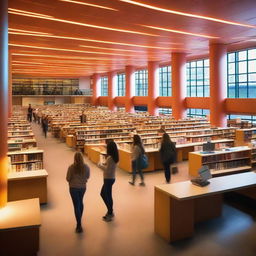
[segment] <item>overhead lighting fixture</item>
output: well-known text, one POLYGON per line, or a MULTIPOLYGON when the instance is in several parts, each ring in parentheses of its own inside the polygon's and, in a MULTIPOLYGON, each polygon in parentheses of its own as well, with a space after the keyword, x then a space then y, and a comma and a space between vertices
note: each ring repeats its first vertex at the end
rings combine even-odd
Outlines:
POLYGON ((9 43, 9 46, 20 47, 33 48, 37 49, 52 50, 60 51, 71 52, 88 53, 98 54, 109 55, 118 55, 123 56, 123 54, 115 53, 98 52, 88 51, 77 50, 71 49, 56 48, 52 47, 48 47, 34 46, 29 45, 15 44, 9 43))
POLYGON ((18 15, 24 16, 37 18, 47 20, 60 22, 70 24, 76 25, 93 28, 99 29, 112 31, 119 32, 135 34, 151 36, 157 36, 159 35, 142 32, 130 30, 121 29, 117 28, 101 26, 96 25, 92 24, 78 22, 62 19, 55 18, 52 16, 30 12, 25 11, 17 9, 9 8, 8 9, 8 13, 18 15))
POLYGON ((76 4, 84 5, 92 7, 100 8, 108 10, 117 11, 119 10, 112 8, 100 5, 98 5, 90 3, 83 2, 70 0, 58 0, 64 2, 68 2, 76 4))
MULTIPOLYGON (((171 50, 176 48, 159 47, 155 46, 144 45, 132 44, 119 42, 111 41, 106 41, 93 39, 87 38, 68 37, 66 36, 48 35, 32 33, 26 33, 11 31, 9 31, 9 34, 22 35, 32 36, 41 37, 56 38, 63 39, 67 39, 81 41, 95 42, 98 43, 111 44, 127 46, 132 47, 147 48, 152 49, 171 50)), ((180 43, 168 43, 171 44, 182 44, 180 43)))
POLYGON ((232 25, 247 27, 252 28, 256 28, 256 26, 254 25, 247 24, 235 22, 211 17, 207 16, 199 15, 185 12, 177 11, 170 9, 163 8, 139 2, 130 0, 120 0, 118 1, 124 2, 138 6, 163 12, 168 13, 184 16, 195 18, 197 18, 212 21, 216 22, 221 23, 232 25))
POLYGON ((78 45, 81 47, 90 48, 101 49, 115 51, 121 51, 132 52, 145 53, 142 51, 133 50, 123 49, 110 48, 102 47, 90 46, 82 45, 78 45))
MULTIPOLYGON (((17 56, 35 57, 40 57, 44 58, 44 57, 48 58, 52 58, 67 59, 75 59, 79 60, 83 59, 88 60, 93 60, 108 61, 112 61, 113 59, 100 58, 92 57, 72 56, 53 55, 36 54, 31 53, 33 54, 17 53, 12 53, 12 55, 17 56)), ((123 61, 127 59, 125 59, 116 59, 119 61, 123 61)))
POLYGON ((24 33, 28 33, 38 35, 51 35, 51 34, 43 32, 39 32, 35 31, 25 30, 13 28, 8 28, 8 33, 17 32, 24 33))
POLYGON ((145 25, 141 25, 141 26, 154 29, 162 31, 170 32, 175 33, 188 35, 200 37, 212 39, 217 39, 218 37, 206 35, 194 33, 182 31, 180 30, 176 30, 170 29, 159 27, 145 25))

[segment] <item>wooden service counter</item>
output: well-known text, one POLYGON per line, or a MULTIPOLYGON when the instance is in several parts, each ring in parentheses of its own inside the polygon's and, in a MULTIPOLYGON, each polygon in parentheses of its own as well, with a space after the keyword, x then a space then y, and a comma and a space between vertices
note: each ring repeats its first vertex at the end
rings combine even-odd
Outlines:
POLYGON ((0 255, 2 256, 6 255, 10 256, 19 255, 21 256, 36 255, 39 249, 39 230, 41 223, 39 202, 38 198, 33 198, 33 199, 10 202, 4 208, 0 209, 0 255))
POLYGON ((255 194, 256 188, 256 172, 248 172, 234 175, 223 176, 210 179, 210 184, 205 187, 199 187, 194 185, 189 181, 175 183, 155 186, 155 196, 154 200, 155 204, 154 209, 154 227, 156 233, 169 242, 172 242, 190 237, 194 234, 194 227, 196 223, 221 216, 223 203, 222 200, 222 196, 225 192, 238 191, 245 191, 247 190, 255 194))

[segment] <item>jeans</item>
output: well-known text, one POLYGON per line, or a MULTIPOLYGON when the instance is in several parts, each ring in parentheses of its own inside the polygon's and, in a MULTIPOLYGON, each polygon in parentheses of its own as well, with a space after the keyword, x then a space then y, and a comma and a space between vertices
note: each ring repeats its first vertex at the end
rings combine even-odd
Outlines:
POLYGON ((164 169, 165 173, 165 176, 166 182, 170 182, 171 177, 170 166, 171 163, 169 161, 167 162, 163 162, 164 169))
POLYGON ((113 204, 112 191, 112 187, 115 181, 115 179, 104 179, 104 182, 102 187, 101 192, 100 194, 106 206, 108 211, 107 214, 113 214, 113 204))
POLYGON ((136 172, 138 171, 139 174, 141 179, 141 182, 144 182, 144 178, 143 173, 141 169, 139 171, 138 166, 138 160, 133 160, 132 163, 132 182, 135 183, 136 177, 136 172))
POLYGON ((69 189, 73 204, 74 208, 75 215, 77 223, 77 226, 81 226, 81 221, 84 207, 83 204, 83 199, 86 189, 84 188, 71 188, 69 189))

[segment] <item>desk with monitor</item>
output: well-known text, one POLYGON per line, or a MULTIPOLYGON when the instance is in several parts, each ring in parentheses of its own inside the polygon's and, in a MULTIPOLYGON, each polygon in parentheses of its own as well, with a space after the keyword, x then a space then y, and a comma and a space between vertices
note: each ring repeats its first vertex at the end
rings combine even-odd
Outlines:
POLYGON ((238 191, 246 191, 247 189, 255 193, 256 189, 256 172, 247 172, 238 174, 212 178, 209 185, 204 187, 199 187, 194 185, 189 181, 174 183, 155 186, 155 207, 154 224, 155 232, 169 242, 172 242, 193 236, 195 223, 207 220, 221 216, 222 210, 222 197, 225 192, 238 191))

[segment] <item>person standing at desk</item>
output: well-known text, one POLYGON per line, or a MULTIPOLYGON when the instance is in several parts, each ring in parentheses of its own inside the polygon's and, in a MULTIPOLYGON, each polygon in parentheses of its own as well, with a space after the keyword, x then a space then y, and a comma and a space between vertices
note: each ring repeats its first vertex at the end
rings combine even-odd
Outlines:
POLYGON ((171 177, 170 165, 175 162, 176 162, 176 149, 175 145, 171 140, 168 134, 166 133, 165 132, 162 136, 162 139, 160 148, 159 153, 160 151, 160 156, 162 163, 164 167, 166 183, 170 183, 171 177))
POLYGON ((29 122, 32 122, 32 118, 33 110, 31 106, 31 105, 30 103, 27 111, 27 118, 29 122))
POLYGON ((143 153, 144 154, 145 154, 145 150, 140 137, 139 135, 135 134, 133 137, 133 143, 131 156, 132 164, 132 181, 128 182, 130 183, 128 184, 135 185, 136 176, 136 172, 138 172, 140 176, 141 180, 141 183, 138 184, 141 186, 145 186, 144 180, 144 176, 142 170, 139 165, 139 159, 143 153))
POLYGON ((47 137, 48 127, 48 116, 45 116, 42 120, 42 126, 43 132, 45 136, 45 139, 47 137))

